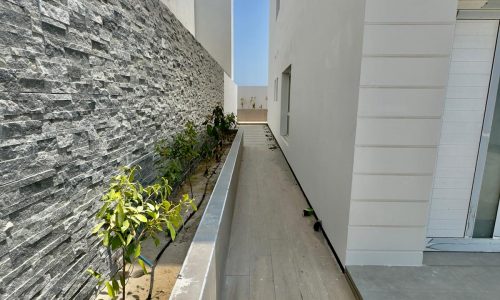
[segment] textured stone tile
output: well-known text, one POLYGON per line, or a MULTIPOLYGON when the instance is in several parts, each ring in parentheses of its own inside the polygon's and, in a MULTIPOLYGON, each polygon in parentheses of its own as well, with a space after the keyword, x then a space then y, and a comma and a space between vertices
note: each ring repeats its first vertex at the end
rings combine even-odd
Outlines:
POLYGON ((134 163, 142 166, 145 180, 155 179, 152 156, 155 141, 170 136, 191 119, 199 125, 216 104, 223 104, 223 70, 159 0, 60 0, 8 0, 0 3, 0 156, 0 299, 86 299, 93 293, 95 281, 83 272, 91 265, 106 273, 109 265, 106 252, 100 248, 89 232, 94 223, 93 217, 99 207, 98 201, 119 165, 134 163))

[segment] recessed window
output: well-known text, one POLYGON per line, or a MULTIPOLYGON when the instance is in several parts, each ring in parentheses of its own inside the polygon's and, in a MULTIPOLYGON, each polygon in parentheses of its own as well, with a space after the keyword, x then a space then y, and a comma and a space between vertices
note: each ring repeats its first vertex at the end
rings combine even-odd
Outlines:
POLYGON ((280 0, 276 0, 276 18, 277 20, 280 8, 280 0))
POLYGON ((280 132, 282 136, 289 136, 290 118, 290 114, 291 82, 291 65, 282 73, 281 100, 281 121, 280 132))

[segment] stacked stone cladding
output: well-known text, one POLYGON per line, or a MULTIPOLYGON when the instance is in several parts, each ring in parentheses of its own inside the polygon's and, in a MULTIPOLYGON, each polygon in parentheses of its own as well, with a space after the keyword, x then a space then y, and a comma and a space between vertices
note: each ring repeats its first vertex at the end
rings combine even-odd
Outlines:
POLYGON ((137 164, 142 166, 143 181, 154 180, 154 143, 160 139, 169 138, 190 119, 199 125, 207 114, 223 100, 223 70, 159 0, 0 0, 0 293, 0 299, 86 299, 92 297, 96 283, 84 270, 90 266, 109 271, 106 251, 99 246, 95 237, 89 234, 102 195, 119 166, 137 164))

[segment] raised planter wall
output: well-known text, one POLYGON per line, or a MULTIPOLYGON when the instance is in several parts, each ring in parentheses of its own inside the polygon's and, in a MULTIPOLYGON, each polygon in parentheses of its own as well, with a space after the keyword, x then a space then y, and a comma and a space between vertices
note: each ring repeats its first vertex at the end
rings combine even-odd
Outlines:
POLYGON ((154 179, 153 158, 154 143, 179 131, 188 119, 200 124, 215 106, 223 102, 223 70, 159 0, 13 0, 1 0, 0 6, 0 299, 84 299, 90 297, 96 282, 84 271, 91 265, 106 271, 106 253, 89 233, 95 221, 94 216, 100 204, 98 200, 108 186, 110 177, 120 165, 141 164, 146 179, 154 179))
POLYGON ((222 293, 224 272, 229 243, 231 227, 239 170, 243 148, 243 132, 241 128, 237 133, 220 174, 206 209, 184 262, 178 279, 171 294, 170 300, 220 299, 222 293))

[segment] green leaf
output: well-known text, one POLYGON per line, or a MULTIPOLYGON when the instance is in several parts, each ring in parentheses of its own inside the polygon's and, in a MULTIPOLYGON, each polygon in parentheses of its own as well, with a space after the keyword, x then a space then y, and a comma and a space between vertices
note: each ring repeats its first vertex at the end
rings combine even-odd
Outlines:
MULTIPOLYGON (((120 287, 117 280, 113 279, 112 281, 112 285, 113 289, 115 292, 116 295, 119 292, 120 288, 120 287)), ((125 277, 123 274, 122 276, 120 276, 121 281, 123 280, 124 283, 125 277)), ((125 284, 121 285, 124 286, 124 285, 125 284)))
POLYGON ((108 280, 105 284, 106 286, 108 295, 112 298, 115 298, 115 292, 112 285, 108 280))
POLYGON ((144 274, 148 274, 147 268, 146 267, 144 263, 140 258, 138 261, 138 262, 142 269, 144 273, 144 274))
POLYGON ((153 211, 155 210, 155 206, 154 205, 150 203, 146 203, 149 209, 153 211))
POLYGON ((117 237, 118 237, 121 243, 121 245, 119 246, 126 245, 126 242, 121 233, 117 233, 117 237))
POLYGON ((97 218, 101 218, 104 214, 108 208, 109 207, 109 203, 104 203, 104 204, 96 215, 97 218))
POLYGON ((167 222, 167 228, 169 229, 170 235, 173 241, 174 239, 175 241, 176 235, 176 231, 172 223, 171 222, 167 222))
POLYGON ((137 245, 134 252, 134 257, 139 257, 141 253, 141 244, 137 244, 137 245))
POLYGON ((171 205, 171 204, 168 200, 164 200, 163 202, 162 200, 162 205, 165 211, 168 211, 170 209, 171 205))
POLYGON ((128 220, 124 220, 121 228, 121 231, 124 232, 129 228, 129 224, 130 225, 128 220))
POLYGON ((128 246, 131 242, 134 237, 132 234, 129 234, 127 237, 126 245, 128 246))
POLYGON ((104 232, 103 238, 102 242, 104 246, 109 246, 109 232, 104 232))
MULTIPOLYGON (((111 246, 111 249, 114 250, 115 250, 121 247, 122 246, 122 242, 120 238, 121 237, 116 236, 112 236, 109 241, 111 246)), ((124 241, 123 244, 125 243, 124 241)))
POLYGON ((99 230, 106 222, 104 221, 100 223, 95 226, 92 231, 92 234, 96 234, 99 230))
POLYGON ((147 218, 143 215, 139 214, 135 214, 137 215, 134 215, 138 220, 144 223, 148 222, 147 221, 147 218))

